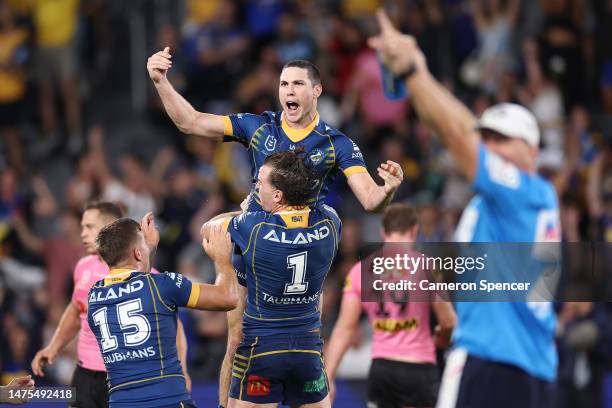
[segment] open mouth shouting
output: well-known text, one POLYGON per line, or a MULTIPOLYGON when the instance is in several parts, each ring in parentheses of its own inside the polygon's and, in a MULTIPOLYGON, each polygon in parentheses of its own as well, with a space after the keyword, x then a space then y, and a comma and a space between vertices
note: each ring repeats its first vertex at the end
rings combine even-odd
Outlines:
POLYGON ((300 106, 297 102, 290 100, 289 99, 286 103, 286 114, 293 117, 296 117, 300 106))

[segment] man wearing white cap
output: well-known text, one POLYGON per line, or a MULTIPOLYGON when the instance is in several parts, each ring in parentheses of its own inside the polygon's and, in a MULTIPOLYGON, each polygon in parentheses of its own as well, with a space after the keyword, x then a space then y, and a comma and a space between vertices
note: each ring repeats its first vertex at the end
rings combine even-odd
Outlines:
MULTIPOLYGON (((554 186, 536 173, 539 139, 539 130, 534 116, 527 109, 515 104, 498 104, 486 110, 478 122, 466 107, 435 80, 428 70, 424 56, 411 36, 401 34, 393 26, 384 12, 378 12, 381 34, 369 40, 370 46, 377 50, 382 61, 396 76, 404 81, 420 119, 433 128, 452 155, 459 168, 472 184, 476 195, 465 210, 456 232, 456 240, 462 242, 558 242, 560 237, 558 203, 554 186)), ((556 376, 557 358, 554 343, 555 316, 550 302, 456 302, 458 323, 454 336, 454 349, 447 362, 437 408, 453 407, 540 408, 552 405, 552 384, 556 376)))

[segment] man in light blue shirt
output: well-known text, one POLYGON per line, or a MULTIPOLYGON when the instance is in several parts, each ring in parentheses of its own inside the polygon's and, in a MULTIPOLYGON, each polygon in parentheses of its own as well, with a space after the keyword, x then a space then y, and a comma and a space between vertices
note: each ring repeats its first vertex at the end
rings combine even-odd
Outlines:
MULTIPOLYGON (((378 16, 382 34, 369 39, 369 44, 377 50, 382 61, 398 77, 403 79, 420 118, 434 130, 451 153, 458 167, 472 184, 476 195, 465 209, 456 232, 456 240, 462 242, 503 242, 512 243, 557 242, 561 239, 557 195, 552 184, 539 176, 536 171, 540 135, 535 117, 526 109, 516 104, 502 103, 487 109, 479 120, 429 73, 424 56, 411 36, 403 35, 394 28, 383 11, 378 16)), ((437 407, 541 408, 552 404, 551 391, 556 374, 557 358, 554 343, 555 317, 550 302, 457 302, 458 327, 454 335, 454 350, 448 359, 437 407)))

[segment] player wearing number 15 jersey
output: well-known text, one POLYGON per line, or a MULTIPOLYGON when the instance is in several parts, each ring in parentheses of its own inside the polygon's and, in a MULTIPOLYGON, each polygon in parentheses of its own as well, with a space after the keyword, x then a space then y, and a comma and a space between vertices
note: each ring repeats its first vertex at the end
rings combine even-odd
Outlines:
POLYGON ((187 390, 176 348, 177 313, 179 306, 208 310, 230 310, 236 306, 235 281, 230 260, 231 245, 221 246, 223 236, 216 237, 216 244, 205 246, 215 265, 218 275, 216 283, 212 285, 192 283, 188 278, 176 273, 150 274, 150 258, 159 240, 159 234, 155 228, 153 217, 150 212, 143 219, 140 225, 131 219, 121 218, 102 229, 96 239, 99 254, 110 267, 110 275, 94 284, 90 291, 88 302, 88 322, 97 340, 108 373, 109 407, 176 407, 195 406, 187 390))
MULTIPOLYGON (((246 266, 246 271, 238 280, 246 289, 247 294, 243 318, 243 340, 235 355, 231 381, 229 407, 252 407, 250 404, 283 403, 293 406, 308 404, 313 407, 329 407, 328 388, 322 362, 322 340, 318 332, 320 325, 320 298, 324 280, 337 251, 341 227, 340 219, 332 208, 322 204, 309 207, 305 205, 311 195, 312 172, 296 152, 281 152, 268 156, 260 170, 257 188, 264 211, 248 212, 223 222, 227 229, 246 266)), ((207 224, 202 230, 205 236, 207 224)))

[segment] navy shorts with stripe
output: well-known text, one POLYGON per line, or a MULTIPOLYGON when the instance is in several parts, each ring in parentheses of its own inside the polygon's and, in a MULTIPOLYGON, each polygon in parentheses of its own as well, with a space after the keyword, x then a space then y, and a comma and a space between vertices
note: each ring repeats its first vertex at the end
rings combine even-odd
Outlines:
POLYGON ((239 400, 248 401, 254 403, 270 403, 281 402, 287 405, 295 405, 319 402, 325 398, 328 393, 328 385, 324 367, 322 352, 323 341, 318 333, 306 332, 299 333, 245 338, 238 348, 234 358, 230 391, 230 397, 239 400))

